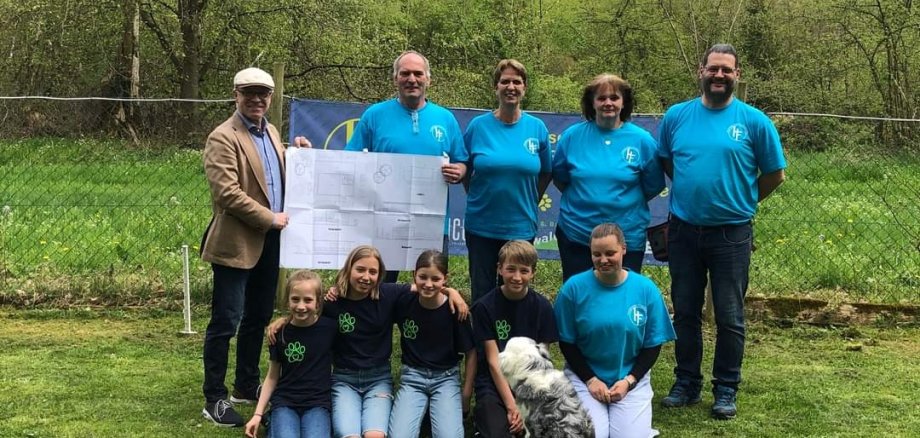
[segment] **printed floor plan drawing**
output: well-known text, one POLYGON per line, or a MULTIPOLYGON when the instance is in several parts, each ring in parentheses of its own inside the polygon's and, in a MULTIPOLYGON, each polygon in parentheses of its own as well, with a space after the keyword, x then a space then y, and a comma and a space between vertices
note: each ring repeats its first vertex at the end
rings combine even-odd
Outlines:
POLYGON ((359 244, 371 244, 381 251, 387 268, 391 270, 411 270, 418 255, 425 250, 442 248, 448 189, 441 172, 442 157, 401 154, 371 153, 303 148, 288 148, 286 152, 286 167, 294 170, 287 172, 284 211, 290 215, 289 225, 281 233, 281 267, 290 268, 337 269, 342 266, 349 251, 359 244))

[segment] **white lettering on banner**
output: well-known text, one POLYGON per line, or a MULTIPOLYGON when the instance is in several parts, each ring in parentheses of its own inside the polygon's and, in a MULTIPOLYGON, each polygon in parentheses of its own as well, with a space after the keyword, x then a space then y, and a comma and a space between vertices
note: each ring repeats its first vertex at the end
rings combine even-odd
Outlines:
POLYGON ((465 233, 464 220, 459 218, 453 218, 450 222, 450 241, 460 241, 465 242, 465 233))

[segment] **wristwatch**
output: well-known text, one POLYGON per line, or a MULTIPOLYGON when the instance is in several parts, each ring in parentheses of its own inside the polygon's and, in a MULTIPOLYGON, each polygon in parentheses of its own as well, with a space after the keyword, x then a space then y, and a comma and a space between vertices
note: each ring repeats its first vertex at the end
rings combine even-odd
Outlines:
POLYGON ((638 382, 632 375, 627 375, 624 379, 628 384, 628 391, 629 391, 633 390, 636 386, 638 382))

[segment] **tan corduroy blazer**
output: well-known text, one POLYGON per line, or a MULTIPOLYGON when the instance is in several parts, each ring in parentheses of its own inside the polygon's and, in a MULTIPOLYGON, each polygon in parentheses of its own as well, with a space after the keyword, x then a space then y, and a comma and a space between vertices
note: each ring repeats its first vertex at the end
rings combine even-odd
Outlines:
MULTIPOLYGON (((203 159, 205 172, 210 188, 212 203, 212 218, 202 240, 201 256, 204 261, 235 268, 249 269, 255 266, 261 255, 266 232, 270 230, 274 216, 269 204, 263 164, 255 145, 239 114, 236 113, 211 132, 206 142, 203 159)), ((277 128, 267 123, 267 129, 279 159, 282 178, 284 178, 284 151, 277 128)))

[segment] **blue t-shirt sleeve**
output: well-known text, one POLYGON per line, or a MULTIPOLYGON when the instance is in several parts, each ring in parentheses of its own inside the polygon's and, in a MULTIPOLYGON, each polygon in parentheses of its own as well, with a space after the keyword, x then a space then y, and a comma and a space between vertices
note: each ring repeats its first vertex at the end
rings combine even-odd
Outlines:
POLYGON ((647 135, 642 142, 643 152, 642 156, 647 158, 642 168, 640 179, 644 196, 646 200, 650 200, 659 194, 664 189, 665 185, 664 175, 658 157, 658 147, 654 139, 647 135))
POLYGON ((538 119, 540 127, 540 145, 539 156, 541 165, 540 168, 540 173, 552 173, 552 151, 551 146, 549 143, 549 132, 544 123, 538 119))
POLYGON ((646 288, 648 321, 643 341, 642 348, 649 348, 661 345, 677 338, 662 295, 655 285, 649 280, 646 288))
POLYGON ((766 115, 761 113, 758 122, 757 137, 754 144, 755 149, 754 151, 760 173, 771 173, 785 168, 786 164, 778 131, 773 123, 766 115))
POLYGON ((672 139, 671 125, 673 122, 674 115, 672 111, 667 111, 659 124, 658 146, 657 153, 659 158, 666 159, 671 159, 672 157, 671 143, 672 139))
POLYGON ((576 343, 577 331, 575 317, 575 304, 572 299, 572 284, 568 282, 563 286, 554 303, 554 314, 558 330, 559 340, 568 343, 576 343))
POLYGON ((470 158, 464 143, 464 137, 458 123, 454 117, 451 117, 452 121, 449 125, 450 133, 449 132, 450 142, 448 153, 451 163, 466 163, 470 158))
POLYGON ((366 147, 369 151, 373 151, 373 146, 370 141, 373 137, 370 131, 371 117, 368 113, 366 110, 359 120, 351 137, 343 150, 350 151, 361 151, 366 147))
POLYGON ((474 158, 472 151, 473 143, 478 124, 478 118, 474 118, 467 126, 466 130, 463 136, 464 146, 467 158, 466 162, 468 169, 468 173, 472 171, 474 158))
POLYGON ((568 146, 568 140, 571 135, 571 128, 569 128, 561 135, 557 142, 555 151, 552 160, 552 176, 553 180, 564 185, 570 184, 570 175, 568 167, 568 160, 566 154, 566 150, 568 146))

